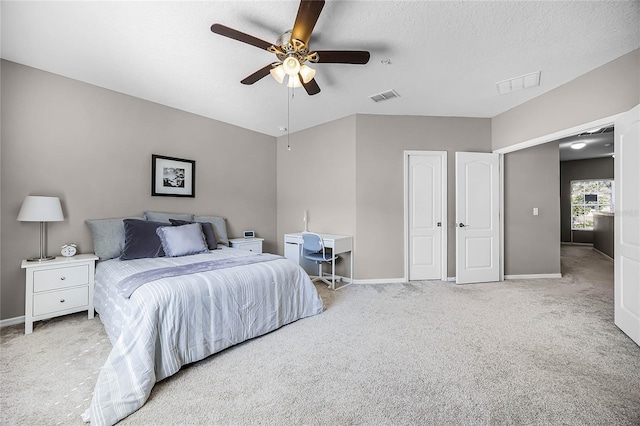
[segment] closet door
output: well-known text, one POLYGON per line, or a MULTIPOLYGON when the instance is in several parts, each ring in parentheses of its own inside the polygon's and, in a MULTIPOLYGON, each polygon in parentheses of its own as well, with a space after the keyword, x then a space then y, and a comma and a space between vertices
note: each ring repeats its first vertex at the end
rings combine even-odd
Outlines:
POLYGON ((446 204, 446 152, 410 152, 406 159, 406 180, 408 237, 407 235, 408 280, 446 279, 446 226, 444 209, 446 204))
POLYGON ((481 282, 500 281, 500 189, 499 154, 487 153, 456 152, 456 282, 460 284, 481 282))

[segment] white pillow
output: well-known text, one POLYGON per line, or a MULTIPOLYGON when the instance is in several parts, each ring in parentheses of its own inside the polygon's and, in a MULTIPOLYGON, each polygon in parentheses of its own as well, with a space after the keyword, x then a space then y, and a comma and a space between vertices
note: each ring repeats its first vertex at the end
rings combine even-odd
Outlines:
POLYGON ((157 228, 156 232, 160 238, 164 252, 169 257, 175 257, 208 252, 208 248, 206 242, 200 223, 194 223, 185 225, 161 227, 157 228))

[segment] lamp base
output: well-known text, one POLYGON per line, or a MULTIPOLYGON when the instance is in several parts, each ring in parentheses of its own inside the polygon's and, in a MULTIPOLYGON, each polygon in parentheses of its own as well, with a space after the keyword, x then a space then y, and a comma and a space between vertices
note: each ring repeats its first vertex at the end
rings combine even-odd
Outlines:
POLYGON ((56 258, 53 256, 45 256, 47 257, 35 258, 31 258, 25 259, 29 262, 41 262, 46 261, 53 260, 56 258))

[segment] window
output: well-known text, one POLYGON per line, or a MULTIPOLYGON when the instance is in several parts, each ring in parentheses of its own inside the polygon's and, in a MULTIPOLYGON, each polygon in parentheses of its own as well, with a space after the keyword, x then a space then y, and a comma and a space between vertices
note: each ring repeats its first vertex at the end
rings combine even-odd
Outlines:
POLYGON ((583 180, 571 182, 571 211, 572 215, 571 230, 593 230, 593 226, 594 222, 593 217, 593 212, 613 212, 613 193, 614 189, 613 180, 609 179, 605 180, 583 180))

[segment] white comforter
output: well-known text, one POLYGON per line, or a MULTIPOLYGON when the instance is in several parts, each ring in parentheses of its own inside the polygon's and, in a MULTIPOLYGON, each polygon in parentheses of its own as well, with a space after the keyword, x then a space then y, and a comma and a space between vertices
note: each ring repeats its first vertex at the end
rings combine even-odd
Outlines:
POLYGON ((160 258, 123 261, 115 259, 99 263, 96 269, 95 307, 113 345, 113 349, 100 372, 91 404, 83 415, 83 419, 99 425, 113 424, 137 410, 145 403, 155 383, 176 373, 183 365, 200 360, 212 354, 251 338, 262 335, 298 319, 322 313, 323 305, 314 286, 307 275, 298 265, 284 258, 267 262, 157 280, 141 286, 127 300, 117 293, 116 284, 129 275, 146 270, 237 256, 255 256, 247 251, 225 248, 203 254, 174 258, 160 258))

